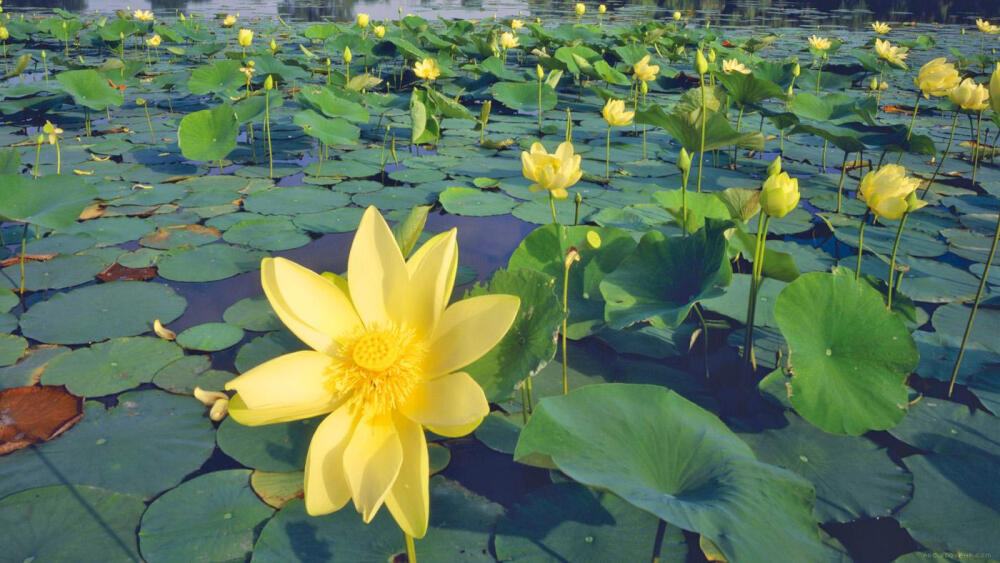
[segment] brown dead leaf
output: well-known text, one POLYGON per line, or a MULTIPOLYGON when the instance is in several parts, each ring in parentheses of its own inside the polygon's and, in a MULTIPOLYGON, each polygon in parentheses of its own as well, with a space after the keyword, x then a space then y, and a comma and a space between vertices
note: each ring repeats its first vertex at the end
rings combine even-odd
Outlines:
MULTIPOLYGON (((24 254, 24 262, 38 262, 47 261, 57 256, 57 254, 24 254)), ((20 255, 9 257, 0 261, 0 267, 7 267, 20 263, 21 259, 20 255)))
POLYGON ((83 209, 79 217, 79 220, 84 221, 102 217, 108 207, 100 204, 92 204, 83 209))
POLYGON ((912 115, 913 110, 904 108, 894 105, 887 105, 882 109, 887 113, 891 113, 905 115, 912 115))
POLYGON ((105 282, 118 281, 144 281, 154 278, 157 274, 157 268, 153 266, 141 268, 129 268, 121 265, 116 262, 96 275, 98 278, 105 282))
POLYGON ((82 398, 71 394, 62 386, 29 386, 9 388, 0 392, 0 456, 33 444, 53 439, 76 423, 83 416, 82 405, 82 398))

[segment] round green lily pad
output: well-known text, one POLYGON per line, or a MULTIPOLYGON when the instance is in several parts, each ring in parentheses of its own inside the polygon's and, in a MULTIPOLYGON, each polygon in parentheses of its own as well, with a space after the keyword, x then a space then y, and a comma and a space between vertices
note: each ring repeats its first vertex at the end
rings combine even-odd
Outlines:
POLYGON ((9 334, 0 334, 0 366, 9 366, 17 362, 23 355, 28 346, 27 341, 22 337, 9 334))
MULTIPOLYGON (((95 276, 108 266, 104 261, 94 256, 69 254, 56 256, 50 260, 25 262, 25 281, 24 288, 28 291, 35 291, 67 288, 83 284, 94 280, 95 276)), ((20 264, 15 264, 7 267, 0 271, 0 286, 11 288, 20 288, 20 264)))
POLYGON ((224 311, 223 318, 225 322, 247 330, 261 332, 282 329, 284 326, 271 307, 265 296, 258 296, 239 300, 224 311))
POLYGON ((295 215, 303 213, 310 213, 336 209, 342 207, 348 203, 349 199, 344 193, 321 188, 294 187, 290 188, 277 188, 272 190, 259 192, 247 197, 244 203, 244 207, 247 211, 270 215, 295 215))
POLYGON ((317 417, 310 419, 254 427, 241 425, 230 418, 225 419, 219 428, 217 439, 219 446, 225 453, 245 466, 264 471, 298 471, 303 469, 309 444, 316 427, 325 417, 317 417))
POLYGON ((152 563, 159 561, 192 561, 196 560, 225 561, 246 559, 252 550, 256 527, 273 514, 273 509, 258 498, 251 487, 249 470, 238 469, 211 472, 187 481, 156 499, 143 514, 138 537, 143 558, 152 563))
POLYGON ((233 226, 224 233, 223 238, 230 243, 248 246, 262 250, 275 251, 296 248, 306 245, 312 240, 308 235, 297 228, 290 219, 283 217, 269 217, 260 219, 250 219, 239 223, 233 226))
POLYGON ((49 300, 36 303, 21 317, 20 324, 23 336, 42 342, 64 344, 80 344, 104 340, 116 337, 137 335, 151 330, 155 318, 166 324, 178 318, 186 308, 186 300, 168 286, 151 282, 119 281, 88 286, 65 293, 54 294, 49 300))
POLYGON ((223 322, 201 324, 187 329, 178 334, 176 338, 177 343, 190 350, 213 352, 223 350, 236 344, 242 340, 244 334, 242 328, 223 322))
POLYGON ((47 385, 64 385, 74 394, 86 397, 97 397, 122 391, 153 380, 154 375, 163 367, 181 357, 184 352, 173 342, 152 337, 130 337, 114 339, 81 349, 55 359, 48 364, 42 376, 42 382, 47 385))
POLYGON ((260 268, 260 260, 266 256, 263 252, 224 244, 210 244, 197 247, 185 247, 174 249, 162 255, 158 261, 158 272, 161 277, 172 281, 193 282, 217 281, 260 268))
POLYGON ((516 201, 502 193, 485 191, 477 188, 449 187, 442 192, 439 197, 442 205, 447 212, 459 215, 474 216, 483 216, 500 215, 508 213, 514 208, 516 201))

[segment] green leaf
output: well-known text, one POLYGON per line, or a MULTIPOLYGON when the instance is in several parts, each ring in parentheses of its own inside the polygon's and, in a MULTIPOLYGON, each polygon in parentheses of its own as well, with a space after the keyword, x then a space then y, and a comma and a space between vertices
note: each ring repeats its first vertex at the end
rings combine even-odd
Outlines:
POLYGON ((240 70, 241 62, 234 60, 221 60, 193 69, 187 85, 190 92, 196 95, 213 94, 223 99, 236 95, 238 89, 246 84, 246 77, 240 70))
POLYGON ((93 110, 104 110, 110 106, 118 106, 122 104, 124 99, 122 92, 111 86, 106 79, 93 69, 64 71, 56 75, 57 81, 62 85, 64 90, 72 96, 77 104, 83 105, 93 110))
POLYGON ((232 106, 227 103, 223 103, 211 109, 194 112, 187 115, 180 121, 177 133, 179 146, 184 157, 191 160, 210 161, 216 161, 226 157, 236 148, 239 125, 236 114, 232 106))
POLYGON ((514 454, 515 460, 535 465, 550 463, 579 483, 613 492, 630 503, 657 516, 672 525, 704 535, 714 542, 730 561, 766 561, 778 553, 789 560, 804 561, 823 560, 830 556, 820 542, 820 532, 812 516, 814 493, 811 484, 789 472, 757 461, 750 449, 714 415, 671 391, 659 386, 635 384, 596 384, 576 390, 567 395, 542 399, 522 432, 514 454))
POLYGON ((715 73, 716 80, 724 86, 731 100, 739 107, 752 106, 757 105, 768 99, 784 99, 785 93, 781 87, 769 80, 758 78, 751 74, 743 74, 739 72, 733 72, 729 74, 721 73, 715 73))
POLYGON ((606 301, 605 318, 613 328, 622 328, 643 320, 673 328, 679 326, 696 302, 719 295, 732 280, 732 270, 727 258, 724 231, 733 224, 708 220, 705 227, 687 237, 669 237, 658 231, 652 231, 643 236, 634 252, 623 261, 620 266, 600 283, 600 290, 606 301))
POLYGON ((424 205, 413 207, 404 220, 397 222, 392 229, 395 238, 403 256, 407 258, 415 247, 424 228, 431 206, 424 205))
MULTIPOLYGON (((696 109, 686 113, 676 113, 666 114, 661 107, 655 104, 640 108, 635 117, 637 123, 651 125, 662 128, 690 152, 699 152, 701 145, 701 109, 696 109)), ((736 132, 722 114, 709 110, 706 117, 704 150, 708 151, 734 145, 762 151, 764 142, 760 132, 736 132)))
POLYGON ((326 145, 351 145, 356 144, 360 135, 360 129, 342 118, 328 118, 308 108, 308 110, 296 113, 292 121, 301 127, 306 134, 319 140, 326 145))
POLYGON ((118 338, 74 351, 49 362, 42 374, 42 382, 46 385, 64 385, 73 394, 85 397, 95 397, 113 394, 150 382, 161 368, 183 356, 183 351, 174 343, 160 338, 144 337, 118 338))
POLYGON ((360 104, 349 100, 339 95, 332 88, 310 85, 303 88, 296 97, 296 101, 306 109, 311 109, 322 113, 328 117, 339 117, 355 123, 366 124, 370 121, 370 115, 367 109, 360 104))
POLYGON ((814 272, 802 275, 783 290, 775 303, 774 314, 782 334, 793 352, 790 358, 793 375, 789 381, 791 402, 796 411, 809 422, 830 433, 859 435, 871 430, 885 430, 898 424, 906 414, 908 398, 905 380, 918 363, 917 348, 904 323, 898 316, 886 310, 881 294, 866 283, 855 282, 852 275, 814 272))
POLYGON ((64 228, 74 224, 84 208, 96 198, 97 192, 93 185, 85 183, 79 176, 55 175, 44 176, 34 179, 18 174, 0 174, 0 183, 3 187, 3 196, 0 200, 0 215, 9 220, 30 223, 41 227, 53 229, 64 228))
MULTIPOLYGON (((490 90, 494 98, 512 110, 521 111, 539 111, 539 85, 534 82, 527 83, 503 82, 495 84, 490 90)), ((543 83, 541 87, 541 110, 546 111, 555 108, 558 100, 555 91, 548 85, 543 83)))
MULTIPOLYGON (((713 193, 698 193, 692 190, 687 190, 686 199, 687 210, 686 223, 688 232, 694 232, 702 228, 705 224, 706 218, 725 220, 730 219, 731 213, 724 203, 713 193)), ((675 219, 679 226, 684 218, 684 194, 682 188, 674 190, 660 191, 653 193, 653 199, 667 210, 675 219)))

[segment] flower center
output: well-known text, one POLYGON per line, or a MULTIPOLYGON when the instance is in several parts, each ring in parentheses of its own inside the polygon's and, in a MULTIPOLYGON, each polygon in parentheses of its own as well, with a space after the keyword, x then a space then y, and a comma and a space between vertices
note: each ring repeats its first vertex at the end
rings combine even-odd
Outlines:
POLYGON ((386 414, 400 407, 423 377, 427 348, 414 331, 404 326, 388 325, 360 330, 342 340, 340 350, 328 369, 327 386, 336 393, 346 397, 349 403, 369 414, 386 414))

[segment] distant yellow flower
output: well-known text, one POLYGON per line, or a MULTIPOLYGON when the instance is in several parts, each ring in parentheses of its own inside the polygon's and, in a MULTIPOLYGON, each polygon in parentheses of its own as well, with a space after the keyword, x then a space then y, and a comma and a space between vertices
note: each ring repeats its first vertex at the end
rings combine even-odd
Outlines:
POLYGON ((4 26, 0 26, 0 41, 5 41, 9 39, 10 35, 9 30, 4 26))
POLYGON ((58 136, 64 132, 63 130, 47 120, 45 124, 42 128, 42 132, 48 137, 48 142, 51 144, 56 144, 58 140, 58 136))
POLYGON ((384 25, 378 25, 373 28, 373 32, 376 37, 380 39, 384 37, 386 33, 386 29, 384 25))
POLYGON ((676 21, 680 21, 682 17, 682 15, 680 11, 674 11, 672 15, 673 20, 676 21))
POLYGON ((521 155, 522 163, 522 170, 524 177, 534 182, 530 187, 532 192, 548 191, 556 199, 565 199, 568 195, 567 189, 575 184, 582 176, 582 171, 580 167, 581 156, 574 153, 574 148, 571 142, 566 141, 560 144, 554 153, 549 154, 539 141, 532 144, 529 151, 522 151, 521 155))
POLYGON ((440 75, 440 69, 435 59, 431 58, 426 58, 421 61, 416 62, 414 65, 414 73, 419 77, 431 81, 436 80, 440 75))
POLYGON ((515 31, 524 27, 524 23, 522 20, 518 19, 512 19, 510 25, 511 29, 515 31))
POLYGON ((224 18, 221 25, 226 28, 233 27, 237 21, 237 18, 231 14, 227 14, 224 18))
POLYGON ((230 417, 244 425, 262 425, 327 415, 313 433, 305 463, 304 494, 306 511, 313 516, 339 511, 351 499, 365 522, 370 522, 384 503, 404 533, 418 539, 426 533, 429 513, 428 452, 423 428, 448 437, 469 435, 489 412, 489 405, 480 385, 460 369, 484 355, 502 339, 515 319, 520 302, 516 296, 495 294, 468 298, 449 305, 458 261, 455 228, 431 238, 406 261, 379 210, 369 207, 364 213, 349 253, 346 279, 336 283, 284 258, 264 258, 260 272, 265 295, 280 320, 312 350, 293 352, 265 362, 227 383, 226 389, 236 391, 228 406, 230 417))
POLYGON ((864 201, 876 216, 892 220, 899 219, 908 209, 907 197, 916 190, 920 183, 919 178, 907 177, 905 168, 896 164, 889 164, 880 169, 867 173, 862 180, 858 192, 858 199, 864 201))
POLYGON ((735 59, 727 59, 722 61, 722 70, 724 74, 730 74, 733 72, 744 74, 750 74, 751 72, 744 64, 735 59))
POLYGON ((878 34, 886 34, 890 32, 892 28, 888 24, 883 22, 876 21, 871 24, 872 29, 878 34))
POLYGON ((359 13, 356 17, 356 23, 358 27, 363 28, 367 28, 370 22, 370 18, 369 14, 363 13, 359 13))
POLYGON ((346 64, 350 64, 352 62, 353 56, 352 58, 352 53, 349 47, 350 46, 345 46, 343 54, 343 59, 346 64))
POLYGON ((995 25, 991 24, 988 20, 978 19, 977 18, 976 23, 977 29, 981 32, 989 34, 995 34, 1000 33, 1000 26, 995 25))
POLYGON ((649 63, 651 56, 648 54, 633 65, 633 73, 636 79, 646 82, 655 80, 660 68, 658 65, 650 65, 649 63))
POLYGON ((154 14, 150 11, 145 11, 140 9, 136 9, 132 14, 134 18, 140 21, 146 22, 147 21, 152 21, 154 18, 154 14))
POLYGON ((608 99, 602 110, 602 115, 607 123, 611 126, 625 126, 631 123, 635 115, 635 111, 625 111, 625 101, 616 99, 608 99))
POLYGON ((906 47, 894 46, 887 40, 875 39, 875 50, 879 57, 894 65, 905 66, 904 61, 908 55, 906 47))
POLYGON ((920 88, 925 98, 932 96, 942 97, 946 95, 960 83, 959 73, 951 63, 947 63, 945 57, 940 57, 932 60, 922 66, 914 80, 915 84, 920 88))
POLYGON ((983 85, 976 83, 972 78, 966 78, 957 86, 951 90, 948 94, 949 99, 955 104, 966 110, 977 111, 985 110, 990 104, 990 91, 983 85))
POLYGON ((269 44, 269 49, 271 50, 272 54, 276 53, 279 49, 278 45, 273 38, 271 38, 269 44))
POLYGON ((604 4, 600 4, 598 7, 598 12, 599 14, 603 14, 606 13, 607 9, 606 5, 604 4))
POLYGON ((238 31, 237 38, 238 42, 242 47, 246 48, 251 46, 253 40, 254 32, 249 29, 243 28, 238 31))
POLYGON ((781 172, 768 177, 763 186, 759 199, 762 210, 772 218, 781 218, 796 208, 800 198, 797 178, 792 178, 785 172, 781 172))
POLYGON ((694 68, 699 75, 704 75, 708 70, 708 62, 700 49, 696 51, 694 68))
POLYGON ((501 34, 500 43, 504 49, 511 49, 515 48, 519 46, 519 40, 517 36, 510 32, 504 32, 501 34))
POLYGON ((586 10, 586 7, 584 3, 576 3, 574 7, 574 10, 577 16, 581 16, 585 14, 586 10))
POLYGON ((160 47, 162 40, 158 34, 154 34, 149 38, 145 40, 147 46, 154 47, 160 47))
POLYGON ((823 51, 829 50, 831 48, 832 44, 830 40, 826 38, 822 38, 815 35, 808 37, 808 44, 815 49, 823 51))

